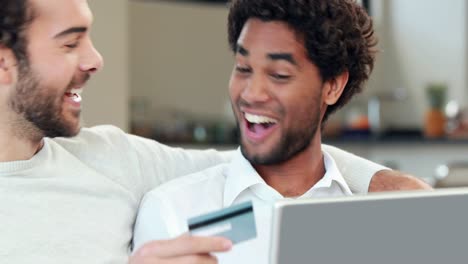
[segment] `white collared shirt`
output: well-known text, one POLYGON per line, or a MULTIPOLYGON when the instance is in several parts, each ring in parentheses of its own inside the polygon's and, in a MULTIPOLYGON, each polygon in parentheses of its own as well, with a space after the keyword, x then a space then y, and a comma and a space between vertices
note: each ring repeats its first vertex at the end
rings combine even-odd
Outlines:
MULTIPOLYGON (((143 244, 149 241, 154 240, 174 238, 188 231, 187 222, 189 218, 207 213, 245 201, 252 201, 253 205, 257 231, 257 238, 236 244, 231 251, 227 253, 217 254, 220 263, 268 263, 268 255, 273 207, 274 202, 281 199, 292 199, 285 198, 278 192, 267 184, 238 150, 231 162, 216 166, 201 172, 182 177, 163 185, 147 194, 142 201, 134 232, 134 249, 138 249, 143 244)), ((325 168, 326 172, 322 179, 304 194, 297 198, 325 197, 353 195, 331 156, 323 151, 325 168)))

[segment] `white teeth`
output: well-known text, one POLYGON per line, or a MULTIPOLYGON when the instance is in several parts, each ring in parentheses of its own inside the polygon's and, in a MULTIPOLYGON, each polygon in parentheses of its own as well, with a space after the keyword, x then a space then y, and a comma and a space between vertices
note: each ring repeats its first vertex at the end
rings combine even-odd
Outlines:
POLYGON ((71 89, 66 92, 65 96, 69 97, 73 101, 78 103, 82 101, 81 92, 82 94, 83 90, 82 88, 73 88, 75 89, 71 89))
POLYGON ((75 94, 76 94, 80 95, 83 91, 83 89, 82 88, 78 88, 76 89, 72 89, 71 88, 70 93, 75 94))
POLYGON ((264 116, 255 115, 247 113, 245 113, 245 117, 248 122, 253 123, 259 124, 270 123, 276 124, 277 122, 278 121, 271 118, 264 116))
POLYGON ((82 101, 82 98, 79 93, 75 93, 72 98, 73 101, 78 103, 82 101))

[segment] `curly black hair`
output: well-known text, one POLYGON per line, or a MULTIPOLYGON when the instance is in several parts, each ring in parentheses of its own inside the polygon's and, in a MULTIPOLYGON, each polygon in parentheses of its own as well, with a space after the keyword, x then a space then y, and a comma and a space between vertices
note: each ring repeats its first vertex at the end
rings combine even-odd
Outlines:
POLYGON ((323 120, 326 121, 329 115, 347 103, 354 94, 361 92, 364 84, 368 79, 373 69, 377 42, 374 32, 372 20, 365 10, 353 0, 232 0, 230 7, 228 22, 228 37, 230 48, 236 53, 237 42, 244 25, 248 19, 255 18, 265 21, 283 21, 295 30, 303 39, 310 61, 319 68, 321 78, 325 81, 331 80, 345 71, 349 71, 349 79, 341 97, 335 104, 328 107, 323 120))
POLYGON ((27 40, 25 36, 24 31, 29 24, 33 19, 32 9, 28 0, 2 0, 2 6, 0 9, 0 46, 2 46, 11 49, 16 57, 20 64, 27 62, 27 40))

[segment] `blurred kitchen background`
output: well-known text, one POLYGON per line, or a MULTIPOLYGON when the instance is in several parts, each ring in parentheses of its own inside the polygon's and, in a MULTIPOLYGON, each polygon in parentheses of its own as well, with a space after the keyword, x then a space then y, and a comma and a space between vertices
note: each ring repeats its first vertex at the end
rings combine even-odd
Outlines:
MULTIPOLYGON (((105 66, 102 72, 94 77, 84 94, 84 125, 112 124, 130 132, 176 146, 227 149, 235 148, 237 139, 227 91, 229 78, 233 65, 233 58, 227 43, 226 23, 228 11, 226 1, 126 0, 94 0, 89 2, 95 16, 92 34, 97 48, 105 58, 105 66)), ((324 141, 390 167, 414 174, 440 186, 464 185, 468 178, 468 135, 468 2, 464 0, 363 0, 374 20, 376 32, 380 41, 376 67, 364 93, 356 96, 354 100, 330 119, 324 132, 324 141), (467 176, 453 178, 454 174, 467 176)))

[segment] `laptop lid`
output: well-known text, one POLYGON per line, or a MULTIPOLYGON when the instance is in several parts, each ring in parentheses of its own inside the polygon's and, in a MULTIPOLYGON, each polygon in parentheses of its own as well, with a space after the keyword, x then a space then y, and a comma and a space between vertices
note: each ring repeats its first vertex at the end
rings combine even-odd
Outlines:
POLYGON ((389 193, 383 194, 334 198, 280 201, 275 204, 272 226, 272 238, 270 250, 270 264, 319 263, 349 263, 372 264, 419 263, 423 264, 442 263, 468 263, 468 188, 439 190, 430 192, 389 193))

